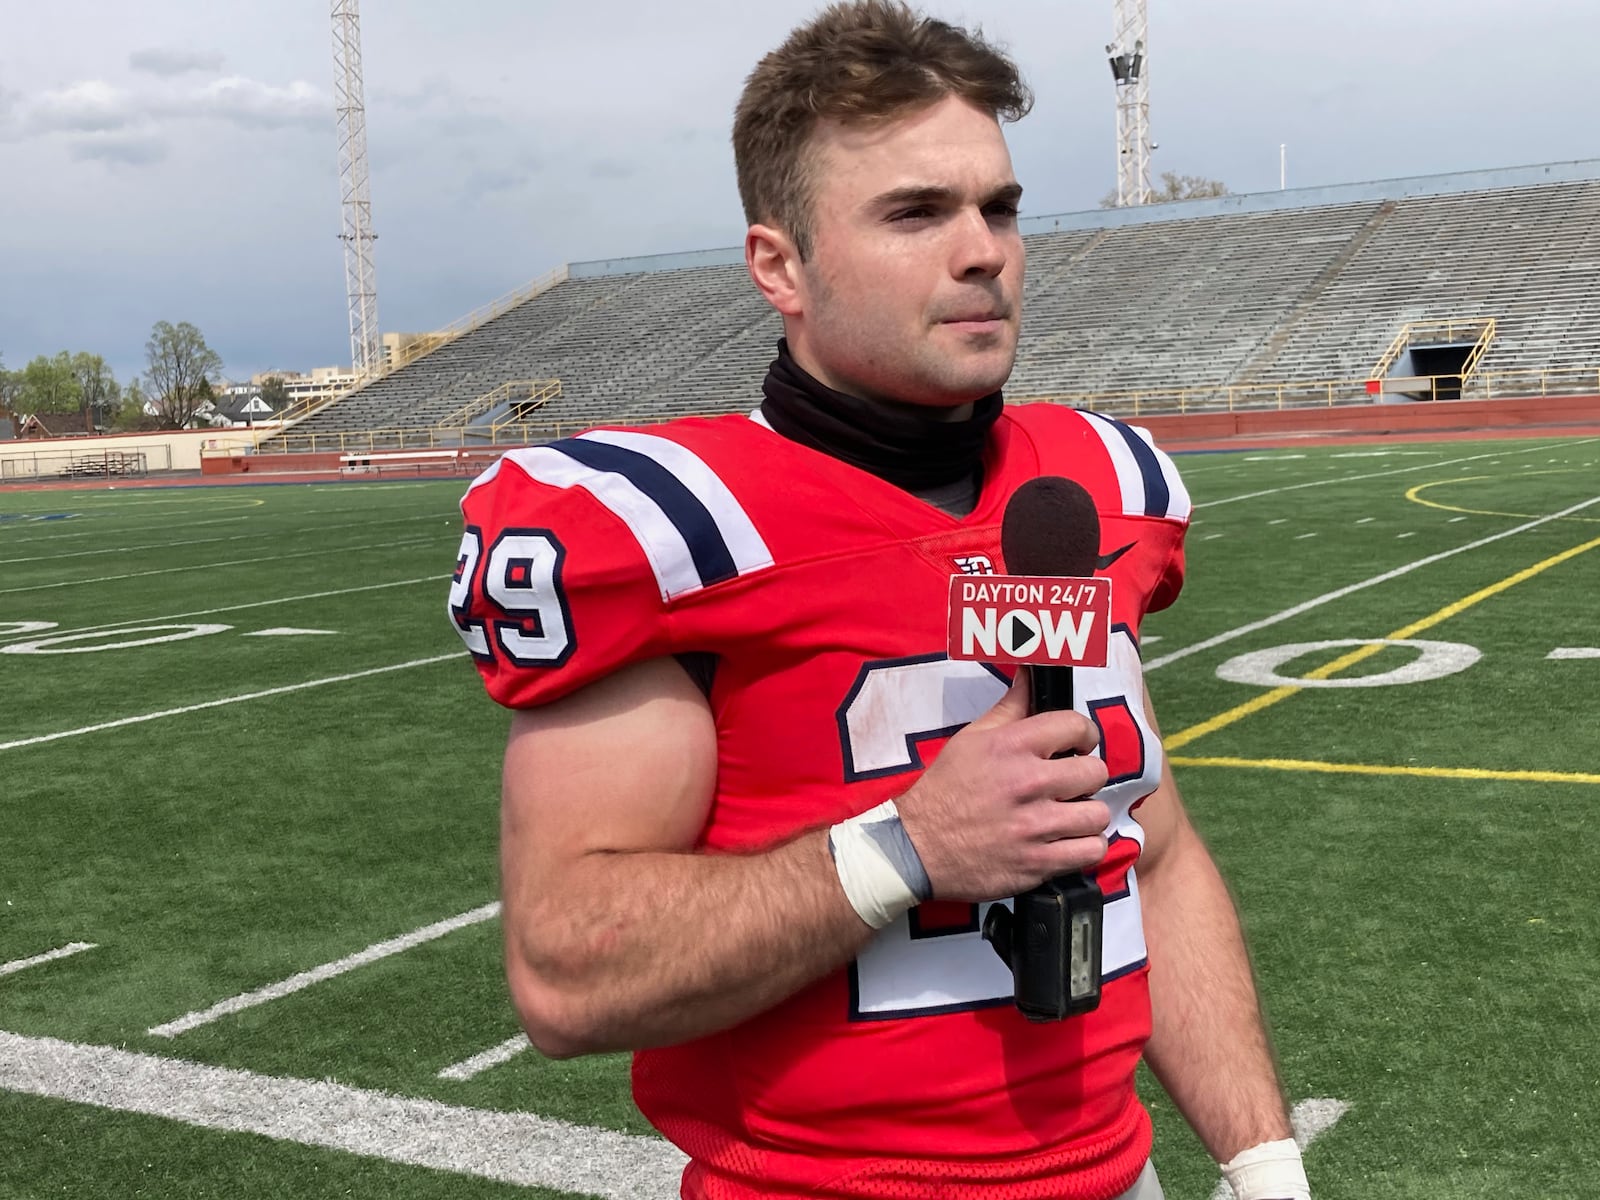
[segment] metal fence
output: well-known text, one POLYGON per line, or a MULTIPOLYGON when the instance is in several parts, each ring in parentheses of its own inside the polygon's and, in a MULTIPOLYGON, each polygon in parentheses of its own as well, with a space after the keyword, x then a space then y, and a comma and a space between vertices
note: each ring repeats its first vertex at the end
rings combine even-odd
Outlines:
POLYGON ((143 477, 152 471, 172 470, 172 451, 168 445, 139 446, 113 450, 76 451, 58 449, 27 451, 14 442, 10 445, 0 444, 0 481, 46 481, 68 479, 107 479, 143 477))

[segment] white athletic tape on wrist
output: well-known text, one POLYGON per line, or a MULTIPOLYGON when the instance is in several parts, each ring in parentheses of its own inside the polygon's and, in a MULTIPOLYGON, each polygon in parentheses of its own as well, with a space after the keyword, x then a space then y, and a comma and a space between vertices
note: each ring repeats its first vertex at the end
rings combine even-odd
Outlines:
POLYGON ((914 846, 904 828, 894 801, 889 800, 863 814, 834 825, 829 831, 829 849, 844 892, 860 918, 873 929, 882 929, 914 906, 932 897, 932 885, 914 846))
POLYGON ((1310 1191, 1299 1147, 1291 1138, 1260 1144, 1243 1151, 1221 1167, 1237 1200, 1310 1200, 1310 1191))

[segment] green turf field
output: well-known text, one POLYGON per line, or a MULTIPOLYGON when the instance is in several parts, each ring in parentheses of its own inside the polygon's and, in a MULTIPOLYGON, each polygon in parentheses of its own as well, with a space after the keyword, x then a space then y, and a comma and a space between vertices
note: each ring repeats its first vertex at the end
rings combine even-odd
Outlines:
MULTIPOLYGON (((495 863, 498 758, 508 720, 483 694, 443 613, 462 482, 0 492, 0 1197, 669 1197, 678 1161, 631 1107, 623 1057, 550 1062, 520 1048, 500 974, 495 863)), ((1291 1097, 1317 1136, 1306 1156, 1318 1200, 1581 1198, 1600 1194, 1600 1133, 1590 1116, 1600 1079, 1599 846, 1587 830, 1600 790, 1600 442, 1543 439, 1223 453, 1179 459, 1197 506, 1184 597, 1145 626, 1148 679, 1182 790, 1239 896, 1291 1097)), ((1207 1200, 1217 1173, 1154 1083, 1144 1085, 1157 1125, 1157 1162, 1171 1200, 1207 1200)))

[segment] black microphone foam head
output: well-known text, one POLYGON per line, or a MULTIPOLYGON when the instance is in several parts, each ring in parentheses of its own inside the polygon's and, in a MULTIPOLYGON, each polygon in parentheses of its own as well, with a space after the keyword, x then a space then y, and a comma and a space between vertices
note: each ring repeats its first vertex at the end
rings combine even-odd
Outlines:
POLYGON ((1030 480, 1019 487, 1009 499, 1003 518, 1001 536, 1002 552, 1008 573, 1018 575, 1090 577, 1094 575, 1099 553, 1100 530, 1098 514, 1092 497, 1080 484, 1067 478, 1047 476, 1030 480))

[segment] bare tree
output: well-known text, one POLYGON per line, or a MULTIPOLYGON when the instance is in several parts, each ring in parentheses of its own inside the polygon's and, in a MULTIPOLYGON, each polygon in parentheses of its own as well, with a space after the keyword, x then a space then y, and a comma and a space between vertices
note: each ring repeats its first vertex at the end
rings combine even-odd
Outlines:
MULTIPOLYGON (((1231 194, 1228 186, 1220 181, 1194 175, 1183 175, 1173 172, 1163 172, 1159 185, 1151 189, 1149 203, 1154 204, 1227 196, 1231 194)), ((1118 208, 1116 192, 1112 192, 1100 200, 1100 208, 1118 208)))
POLYGON ((198 409, 213 393, 210 380, 221 373, 222 360, 206 343, 200 330, 186 322, 176 325, 163 321, 154 326, 150 340, 146 344, 147 368, 146 377, 153 400, 164 427, 175 429, 187 428, 192 422, 198 409))
POLYGON ((120 388, 109 366, 101 356, 80 352, 72 357, 72 371, 78 385, 80 410, 85 432, 95 432, 97 422, 103 425, 111 423, 120 397, 120 388))

